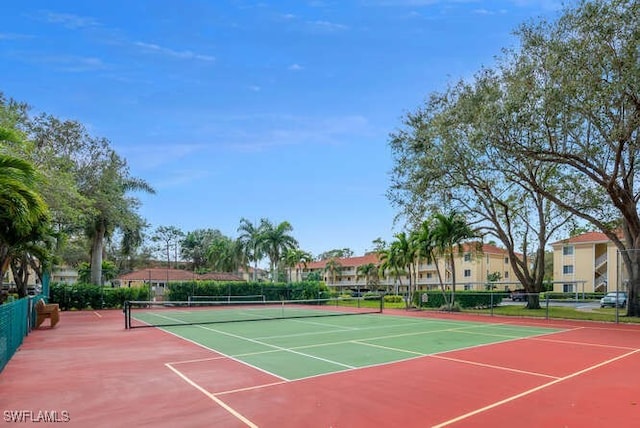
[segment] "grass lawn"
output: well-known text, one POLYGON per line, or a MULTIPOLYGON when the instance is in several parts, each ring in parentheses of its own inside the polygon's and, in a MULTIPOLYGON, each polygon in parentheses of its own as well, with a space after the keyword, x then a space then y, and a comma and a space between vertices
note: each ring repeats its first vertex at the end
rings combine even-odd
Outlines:
MULTIPOLYGON (((500 315, 526 317, 538 317, 542 318, 546 317, 548 312, 549 318, 570 319, 602 321, 615 322, 616 316, 614 308, 599 308, 591 310, 578 310, 572 307, 556 306, 550 306, 548 309, 544 308, 532 310, 526 309, 524 305, 510 305, 493 308, 493 314, 500 315)), ((626 309, 622 308, 619 311, 619 321, 627 323, 640 323, 640 318, 636 317, 625 317, 626 309)), ((478 310, 473 309, 473 313, 491 313, 490 309, 478 310)))

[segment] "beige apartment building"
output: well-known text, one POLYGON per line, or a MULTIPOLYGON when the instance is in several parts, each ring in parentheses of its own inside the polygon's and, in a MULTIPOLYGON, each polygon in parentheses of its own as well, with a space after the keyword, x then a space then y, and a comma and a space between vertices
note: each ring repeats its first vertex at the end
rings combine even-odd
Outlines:
POLYGON ((605 292, 618 289, 623 290, 627 287, 624 279, 625 274, 620 274, 621 270, 618 249, 603 232, 588 232, 583 234, 556 242, 552 244, 554 255, 553 259, 554 273, 554 291, 561 292, 605 292))
MULTIPOLYGON (((454 262, 457 290, 485 291, 488 287, 498 290, 512 289, 519 288, 509 258, 507 251, 492 244, 464 244, 454 262), (493 274, 495 281, 489 284, 488 278, 493 274)), ((328 260, 317 261, 296 267, 296 272, 300 272, 303 280, 312 272, 317 272, 327 285, 343 291, 355 291, 367 288, 366 279, 358 274, 358 267, 371 263, 379 267, 380 261, 377 254, 371 253, 364 256, 336 259, 339 268, 334 272, 327 268, 328 260)), ((452 271, 443 258, 439 259, 437 264, 417 260, 412 269, 414 276, 413 284, 420 290, 438 289, 440 285, 439 269, 444 286, 451 286, 453 278, 452 271)), ((384 272, 377 278, 377 285, 371 288, 378 288, 402 293, 406 292, 409 280, 408 274, 404 273, 398 278, 390 272, 384 272)))

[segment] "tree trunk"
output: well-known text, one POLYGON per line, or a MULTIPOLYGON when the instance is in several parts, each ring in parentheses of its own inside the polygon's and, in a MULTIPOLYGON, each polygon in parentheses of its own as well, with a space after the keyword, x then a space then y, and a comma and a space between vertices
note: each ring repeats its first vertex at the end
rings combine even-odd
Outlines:
POLYGON ((527 295, 527 304, 526 308, 529 309, 541 309, 540 302, 539 294, 535 293, 530 293, 528 294, 527 295))
POLYGON ((27 297, 27 287, 29 275, 28 263, 26 260, 27 256, 24 255, 19 258, 15 258, 10 262, 11 269, 18 294, 19 298, 27 297))
POLYGON ((95 285, 102 285, 102 260, 105 230, 104 225, 100 224, 96 229, 95 234, 92 241, 91 254, 91 283, 95 285))
MULTIPOLYGON (((627 252, 627 257, 623 257, 624 263, 628 265, 626 269, 629 276, 628 287, 626 291, 628 292, 627 305, 627 316, 631 316, 636 317, 640 316, 640 256, 640 250, 632 250, 627 252)), ((625 291, 622 286, 619 291, 625 291)))

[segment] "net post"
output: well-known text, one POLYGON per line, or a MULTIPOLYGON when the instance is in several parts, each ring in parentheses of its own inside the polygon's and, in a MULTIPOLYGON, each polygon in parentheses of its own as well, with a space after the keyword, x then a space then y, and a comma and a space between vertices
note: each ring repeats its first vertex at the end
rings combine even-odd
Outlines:
POLYGON ((379 295, 380 299, 380 313, 383 313, 384 305, 384 294, 381 294, 379 295))
POLYGON ((129 301, 125 301, 124 304, 123 309, 125 321, 125 329, 130 329, 130 317, 129 319, 130 314, 129 305, 129 301))

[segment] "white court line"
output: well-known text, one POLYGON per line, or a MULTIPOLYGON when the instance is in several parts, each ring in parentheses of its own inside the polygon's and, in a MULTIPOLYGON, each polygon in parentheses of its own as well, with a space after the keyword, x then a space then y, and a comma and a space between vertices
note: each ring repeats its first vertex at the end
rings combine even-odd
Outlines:
MULTIPOLYGON (((286 338, 305 336, 322 335, 327 334, 352 332, 352 330, 344 330, 340 331, 321 331, 309 332, 286 334, 281 335, 265 336, 256 337, 255 339, 260 340, 264 340, 286 338)), ((421 325, 418 323, 403 323, 405 324, 385 325, 383 326, 379 325, 368 327, 355 327, 352 329, 356 331, 379 330, 385 330, 395 328, 405 327, 410 326, 421 325)), ((333 329, 336 326, 330 325, 333 329)))
POLYGON ((163 331, 168 334, 175 336, 175 337, 188 342, 217 354, 221 355, 226 358, 249 367, 266 374, 283 380, 288 382, 288 379, 259 367, 246 362, 239 359, 233 356, 224 353, 218 350, 209 347, 201 343, 165 329, 161 328, 159 329, 163 331))
MULTIPOLYGON (((207 327, 203 325, 194 325, 196 327, 231 337, 268 347, 281 351, 288 352, 325 362, 350 369, 354 369, 356 367, 327 359, 296 351, 291 349, 273 345, 253 339, 238 335, 207 327)), ((172 321, 187 324, 186 322, 178 319, 174 319, 163 315, 162 317, 172 321)), ((290 380, 277 375, 264 370, 260 370, 262 371, 285 380, 290 380)), ((235 358, 230 356, 228 356, 236 361, 240 361, 235 358)), ((255 366, 245 363, 246 364, 255 367, 255 366)))
POLYGON ((559 379, 558 376, 547 375, 547 374, 517 369, 501 366, 497 366, 489 364, 460 359, 443 356, 443 355, 434 354, 429 357, 440 359, 472 365, 489 368, 507 371, 543 377, 554 379, 559 379))
POLYGON ((212 394, 182 373, 167 363, 166 366, 175 373, 186 382, 190 385, 198 390, 208 397, 246 425, 252 428, 258 428, 258 426, 245 417, 237 411, 212 394))
POLYGON ((183 364, 195 363, 209 361, 219 360, 224 359, 228 359, 229 357, 223 355, 219 355, 221 356, 196 359, 188 360, 183 360, 166 363, 166 364, 170 364, 174 365, 183 364))
POLYGON ((512 396, 489 405, 464 414, 457 417, 432 426, 432 428, 441 428, 452 424, 492 409, 507 403, 531 394, 564 381, 575 377, 616 361, 640 352, 640 348, 619 356, 589 367, 564 377, 559 378, 547 383, 512 396))
POLYGON ((606 348, 626 350, 635 350, 636 348, 624 346, 612 345, 594 343, 584 342, 578 342, 562 340, 550 339, 539 337, 533 337, 532 340, 563 344, 580 345, 606 348))
POLYGON ((221 334, 254 343, 281 351, 288 352, 310 358, 325 362, 350 369, 353 369, 357 367, 331 360, 296 351, 290 348, 286 348, 275 345, 270 344, 249 338, 231 333, 226 332, 218 330, 204 326, 198 326, 198 327, 221 334))
POLYGON ((95 311, 93 312, 97 317, 102 318, 102 315, 95 311))

